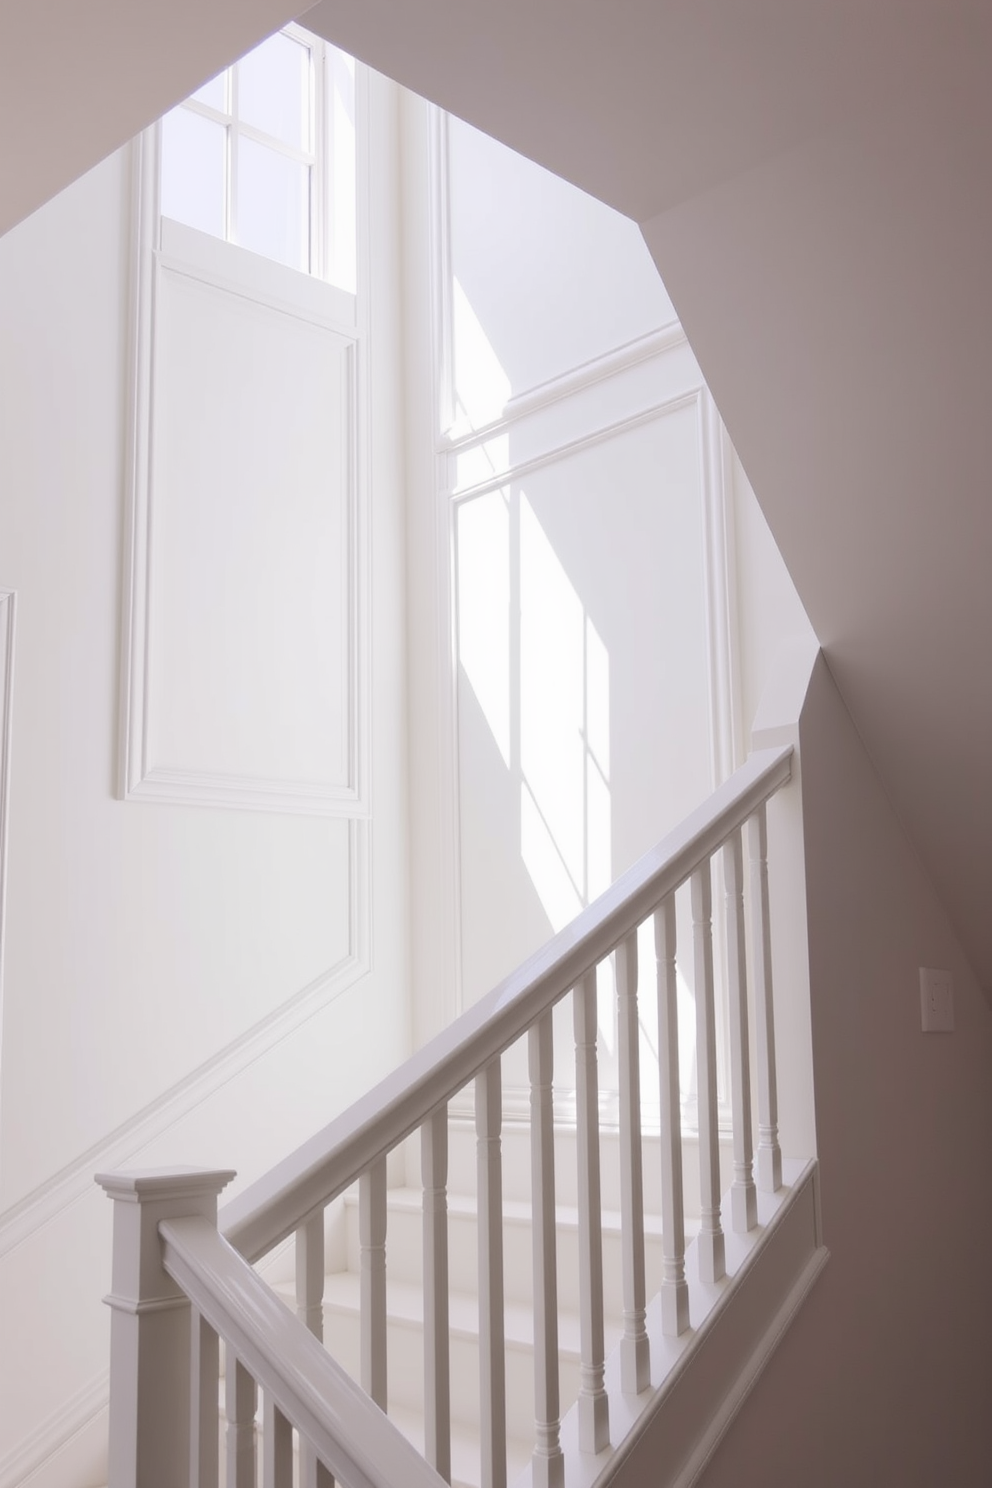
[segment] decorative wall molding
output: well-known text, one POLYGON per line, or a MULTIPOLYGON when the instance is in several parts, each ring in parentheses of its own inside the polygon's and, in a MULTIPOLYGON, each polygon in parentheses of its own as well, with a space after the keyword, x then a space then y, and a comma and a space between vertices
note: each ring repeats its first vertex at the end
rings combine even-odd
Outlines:
POLYGON ((508 432, 518 423, 617 376, 663 356, 668 352, 688 346, 685 332, 677 321, 607 352, 555 378, 511 398, 506 405, 502 418, 457 438, 444 438, 440 446, 451 453, 466 451, 508 432))
POLYGON ((102 1371, 48 1417, 0 1461, 0 1488, 28 1488, 45 1466, 90 1427, 96 1425, 101 1414, 107 1411, 109 1388, 109 1371, 102 1371))
POLYGON ((518 463, 509 463, 490 478, 464 487, 453 487, 448 490, 449 498, 455 505, 497 491, 509 484, 521 481, 536 472, 559 463, 574 455, 608 442, 685 408, 696 407, 698 418, 705 388, 695 385, 673 397, 654 402, 630 415, 555 445, 539 454, 518 463))
MULTIPOLYGON (((438 696, 441 700, 445 815, 441 833, 445 883, 450 884, 451 922, 439 926, 453 961, 448 998, 452 1017, 464 1007, 462 979, 459 765, 457 686, 456 567, 456 519, 459 506, 688 407, 695 410, 702 511, 712 784, 728 777, 742 757, 739 696, 740 686, 734 623, 736 609, 732 476, 726 434, 679 321, 671 322, 509 399, 499 419, 455 438, 440 432, 449 426, 453 400, 453 327, 447 126, 444 112, 432 106, 429 111, 431 307, 433 337, 436 485, 434 512, 439 592, 437 644, 438 696), (582 408, 582 433, 571 439, 551 438, 547 447, 518 462, 509 459, 510 432, 539 429, 542 417, 571 405, 582 408), (629 387, 631 412, 622 418, 609 417, 589 427, 587 394, 620 386, 629 387), (457 484, 458 457, 487 445, 490 457, 500 458, 502 439, 506 464, 484 480, 457 484)), ((730 1069, 726 1029, 721 1025, 719 1040, 723 1087, 730 1069)), ((730 1115, 721 1108, 721 1125, 730 1115)))
POLYGON ((125 519, 119 739, 119 789, 121 798, 356 818, 367 811, 369 768, 368 706, 370 661, 368 652, 367 453, 358 364, 367 331, 353 296, 186 229, 159 219, 159 133, 154 126, 132 144, 133 215, 126 515, 125 519), (234 298, 325 331, 342 350, 347 450, 343 525, 346 533, 347 636, 342 662, 346 755, 344 777, 307 779, 241 774, 153 757, 153 725, 157 704, 153 596, 155 561, 155 476, 156 413, 164 379, 161 344, 165 286, 185 279, 227 298, 234 298))
POLYGON ((31 1238, 41 1227, 49 1223, 91 1187, 94 1170, 119 1168, 210 1096, 221 1089, 371 971, 372 872, 370 823, 357 819, 349 824, 349 945, 345 956, 120 1126, 113 1130, 0 1215, 0 1258, 31 1238))
POLYGON ((0 589, 0 1090, 2 1090, 3 1064, 4 960, 6 933, 6 899, 8 868, 8 838, 12 733, 12 724, 16 597, 14 591, 0 589))

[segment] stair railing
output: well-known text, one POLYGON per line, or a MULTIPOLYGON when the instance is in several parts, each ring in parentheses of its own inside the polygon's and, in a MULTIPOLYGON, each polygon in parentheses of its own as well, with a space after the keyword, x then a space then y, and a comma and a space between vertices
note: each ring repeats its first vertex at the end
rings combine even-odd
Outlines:
POLYGON ((733 1128, 732 1229, 742 1235, 756 1226, 757 1191, 780 1189, 765 803, 791 777, 791 746, 759 751, 697 810, 543 948, 366 1096, 226 1206, 217 1233, 217 1195, 233 1174, 186 1172, 101 1176, 115 1203, 110 1488, 150 1488, 187 1480, 201 1488, 217 1488, 218 1339, 226 1345, 227 1488, 256 1488, 256 1390, 263 1390, 264 1488, 291 1488, 294 1431, 299 1443, 299 1488, 391 1488, 398 1483, 430 1488, 451 1479, 450 1367, 448 1351, 447 1103, 474 1080, 478 1151, 481 1482, 484 1488, 504 1488, 507 1478, 501 1162, 501 1056, 526 1035, 531 1086, 531 1160, 534 1255, 535 1433, 530 1481, 551 1488, 567 1481, 560 1417, 554 1157, 552 1008, 571 991, 575 1044, 580 1296, 579 1452, 596 1455, 610 1445, 610 1398, 606 1388, 597 1044, 597 965, 615 955, 619 1049, 623 1320, 619 1380, 624 1396, 641 1396, 652 1380, 646 1301, 638 1015, 638 928, 653 919, 657 975, 662 1201, 661 1333, 676 1339, 690 1326, 684 1218, 677 989, 675 892, 688 882, 692 907, 701 1207, 697 1253, 700 1279, 712 1286, 726 1274, 720 1187, 712 896, 712 863, 721 858, 725 891, 733 1128), (425 1459, 416 1454, 384 1414, 387 1405, 386 1242, 387 1156, 419 1129, 423 1173, 425 1459), (361 1258, 361 1389, 321 1347, 325 1209, 357 1181, 361 1258), (255 1273, 251 1264, 296 1233, 297 1317, 255 1273), (747 974, 748 941, 753 980, 758 1137, 755 1176, 747 974), (750 856, 750 929, 745 925, 744 834, 750 856))

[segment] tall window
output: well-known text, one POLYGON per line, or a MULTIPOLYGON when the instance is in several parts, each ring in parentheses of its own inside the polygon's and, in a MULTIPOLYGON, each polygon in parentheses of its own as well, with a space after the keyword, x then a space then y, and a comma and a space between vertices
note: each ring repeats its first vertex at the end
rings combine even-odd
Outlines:
POLYGON ((162 119, 161 214, 352 292, 356 291, 355 194, 356 185, 354 60, 298 27, 290 25, 213 79, 162 119))

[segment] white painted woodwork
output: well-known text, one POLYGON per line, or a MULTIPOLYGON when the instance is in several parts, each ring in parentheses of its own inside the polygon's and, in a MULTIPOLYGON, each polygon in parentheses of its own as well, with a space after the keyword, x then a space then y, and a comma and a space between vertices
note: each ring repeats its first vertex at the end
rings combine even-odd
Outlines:
POLYGON ((446 1104, 428 1118, 421 1129, 421 1163, 423 1187, 424 1385, 424 1431, 426 1459, 447 1482, 451 1480, 451 1441, 447 1182, 448 1160, 448 1109, 446 1104))
POLYGON ((8 824, 10 793, 11 736, 12 732, 16 595, 10 590, 0 590, 0 1097, 3 1087, 4 965, 5 961, 8 839, 8 824))
POLYGON ((548 1011, 531 1028, 527 1034, 531 1088, 531 1154, 535 1420, 536 1441, 532 1458, 532 1472, 535 1488, 564 1488, 564 1462, 560 1438, 560 1399, 559 1376, 556 1206, 553 1098, 554 1050, 552 1016, 548 1011))
POLYGON ((694 948, 701 1211, 701 1227, 698 1244, 698 1254, 701 1278, 712 1283, 725 1275, 725 1247, 720 1210, 719 1136, 716 1079, 716 1047, 712 931, 712 896, 711 863, 708 859, 694 870, 691 879, 691 890, 694 948))
POLYGON ((654 921, 657 976, 662 1215, 663 1271, 661 1286, 662 1325, 665 1337, 679 1337, 689 1326, 689 1294, 685 1271, 685 1236, 676 960, 677 926, 674 893, 669 893, 655 912, 654 921))
POLYGON ((640 1027, 638 1012, 638 960, 636 935, 631 935, 618 947, 615 956, 618 1012, 618 1035, 620 1070, 620 1106, 621 1208, 624 1310, 624 1333, 621 1345, 621 1376, 624 1393, 638 1395, 650 1382, 650 1350, 645 1324, 646 1298, 639 1047, 640 1027))
POLYGON ((753 752, 749 760, 563 931, 378 1086, 225 1206, 221 1217, 223 1233, 246 1258, 256 1260, 290 1234, 314 1209, 343 1193, 379 1155, 395 1147, 436 1109, 439 1093, 455 1093, 522 1034, 622 940, 722 845, 731 831, 748 819, 757 804, 790 780, 791 745, 753 752))
POLYGON ((386 1202, 387 1180, 386 1160, 383 1156, 359 1177, 360 1242, 361 1250, 361 1374, 362 1386, 381 1409, 385 1411, 387 1403, 386 1256, 386 1202))
POLYGON ((573 991, 573 1016, 575 1043, 576 1109, 579 1214, 580 1342, 579 1442, 581 1451, 596 1454, 609 1444, 609 1402, 604 1386, 605 1345, 604 1334, 597 1052, 597 986, 595 965, 585 973, 573 991))
POLYGON ((731 836, 721 852, 725 887, 731 1058, 734 1164, 734 1176, 731 1191, 731 1217, 733 1228, 739 1232, 750 1230, 756 1222, 756 1192, 753 1168, 751 1060, 749 1039, 742 840, 739 828, 731 836))
MULTIPOLYGON (((256 1488, 255 1407, 257 1387, 263 1389, 263 1488, 291 1488, 294 1430, 300 1438, 300 1488, 326 1488, 331 1471, 372 1488, 388 1488, 393 1478, 347 1477, 382 1429, 386 1398, 386 1302, 387 1156, 420 1121, 424 1282, 425 1441, 431 1462, 417 1458, 426 1485, 451 1476, 448 1233, 448 1106, 416 1106, 463 1062, 475 1079, 480 1474, 483 1488, 506 1488, 507 1410, 502 1144, 502 1052, 526 1032, 531 1080, 531 1200, 535 1432, 530 1479, 544 1488, 563 1488, 568 1454, 560 1426, 553 1079, 553 1008, 571 983, 574 1044, 578 1333, 577 1402, 568 1430, 587 1459, 610 1446, 613 1391, 621 1441, 651 1385, 652 1326, 678 1345, 687 1335, 689 1279, 685 1276, 676 1001, 675 890, 691 881, 699 1063, 702 1229, 695 1244, 703 1287, 726 1275, 725 1239, 721 1229, 715 1078, 711 874, 715 855, 726 858, 731 949, 744 960, 741 825, 789 775, 789 747, 757 756, 684 825, 548 945, 535 963, 464 1014, 452 1028, 273 1173, 225 1213, 226 1241, 216 1231, 216 1190, 230 1174, 152 1178, 151 1199, 165 1193, 173 1209, 148 1204, 144 1233, 158 1264, 150 1316, 180 1316, 183 1347, 173 1326, 164 1354, 181 1407, 170 1417, 194 1481, 209 1481, 210 1461, 199 1464, 206 1377, 215 1377, 218 1334, 228 1357, 228 1488, 256 1488), (670 1128, 662 1131, 663 1272, 654 1325, 645 1304, 645 1224, 641 1143, 637 929, 653 913, 658 977, 661 1087, 670 1128), (619 1134, 620 1237, 623 1317, 615 1363, 606 1362, 598 1060, 598 975, 612 946, 615 951, 619 1059, 624 1091, 619 1134), (319 1347, 324 1234, 323 1207, 358 1176, 359 1366, 363 1411, 354 1412, 354 1386, 319 1347), (254 1259, 296 1229, 296 1318, 229 1243, 258 1244, 254 1259), (198 1323, 192 1351, 188 1324, 191 1305, 198 1323)), ((104 1178, 125 1221, 146 1179, 104 1178)), ((730 979, 735 998, 747 996, 742 967, 730 979)), ((123 1245, 115 1254, 115 1278, 128 1255, 123 1245)), ((747 1052, 746 1025, 737 1049, 747 1052)))
MULTIPOLYGON (((318 1340, 323 1339, 323 1300, 325 1269, 325 1212, 321 1209, 297 1229, 295 1247, 296 1289, 297 1316, 318 1340)), ((299 1474, 300 1488, 318 1488, 321 1468, 309 1443, 302 1440, 299 1444, 299 1474)))
POLYGON ((367 742, 364 712, 368 683, 366 597, 356 349, 363 337, 354 296, 157 215, 158 151, 155 128, 137 142, 131 413, 132 417, 121 735, 122 793, 147 799, 350 816, 364 811, 367 742))
POLYGON ((750 862, 751 938, 756 1027, 755 1038, 758 1109, 757 1184, 767 1192, 776 1192, 782 1183, 782 1156, 779 1142, 773 986, 772 975, 767 850, 767 811, 762 802, 748 820, 747 829, 750 862))
POLYGON ((256 1417, 258 1393, 256 1381, 241 1360, 228 1354, 225 1379, 226 1439, 226 1488, 256 1488, 258 1459, 256 1417))
POLYGON ((267 1392, 263 1400, 263 1463, 262 1482, 263 1488, 293 1488, 293 1435, 291 1425, 267 1392))
POLYGON ((478 1163, 479 1325, 480 1355, 480 1488, 506 1488, 506 1384, 505 1375, 502 1180, 500 1142, 502 1119, 501 1070, 499 1056, 477 1074, 475 1084, 478 1163))
POLYGON ((159 1222, 176 1215, 197 1215, 216 1230, 217 1196, 235 1175, 232 1171, 178 1171, 97 1174, 97 1181, 114 1202, 114 1244, 111 1294, 105 1299, 111 1308, 111 1366, 112 1390, 109 1473, 110 1488, 168 1488, 189 1478, 191 1465, 191 1313, 189 1296, 163 1268, 158 1233, 159 1222))
POLYGON ((323 1335, 323 1299, 325 1268, 325 1227, 324 1212, 322 1208, 296 1229, 295 1252, 297 1316, 319 1341, 323 1335))
POLYGON ((191 1313, 190 1447, 190 1488, 219 1488, 218 1394, 219 1368, 219 1340, 217 1334, 194 1308, 191 1313))
POLYGON ((348 1376, 278 1296, 228 1244, 210 1221, 200 1216, 164 1222, 160 1229, 162 1266, 223 1339, 229 1353, 244 1361, 246 1370, 299 1434, 311 1442, 318 1458, 346 1488, 354 1484, 387 1488, 400 1483, 406 1488, 441 1488, 443 1481, 401 1435, 361 1387, 348 1376))

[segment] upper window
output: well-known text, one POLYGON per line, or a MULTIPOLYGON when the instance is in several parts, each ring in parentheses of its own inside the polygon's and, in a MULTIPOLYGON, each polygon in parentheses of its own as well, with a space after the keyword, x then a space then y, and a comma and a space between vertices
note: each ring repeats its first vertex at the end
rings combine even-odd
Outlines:
POLYGON ((275 35, 199 89, 162 120, 161 214, 355 293, 356 250, 355 61, 295 25, 275 35))

